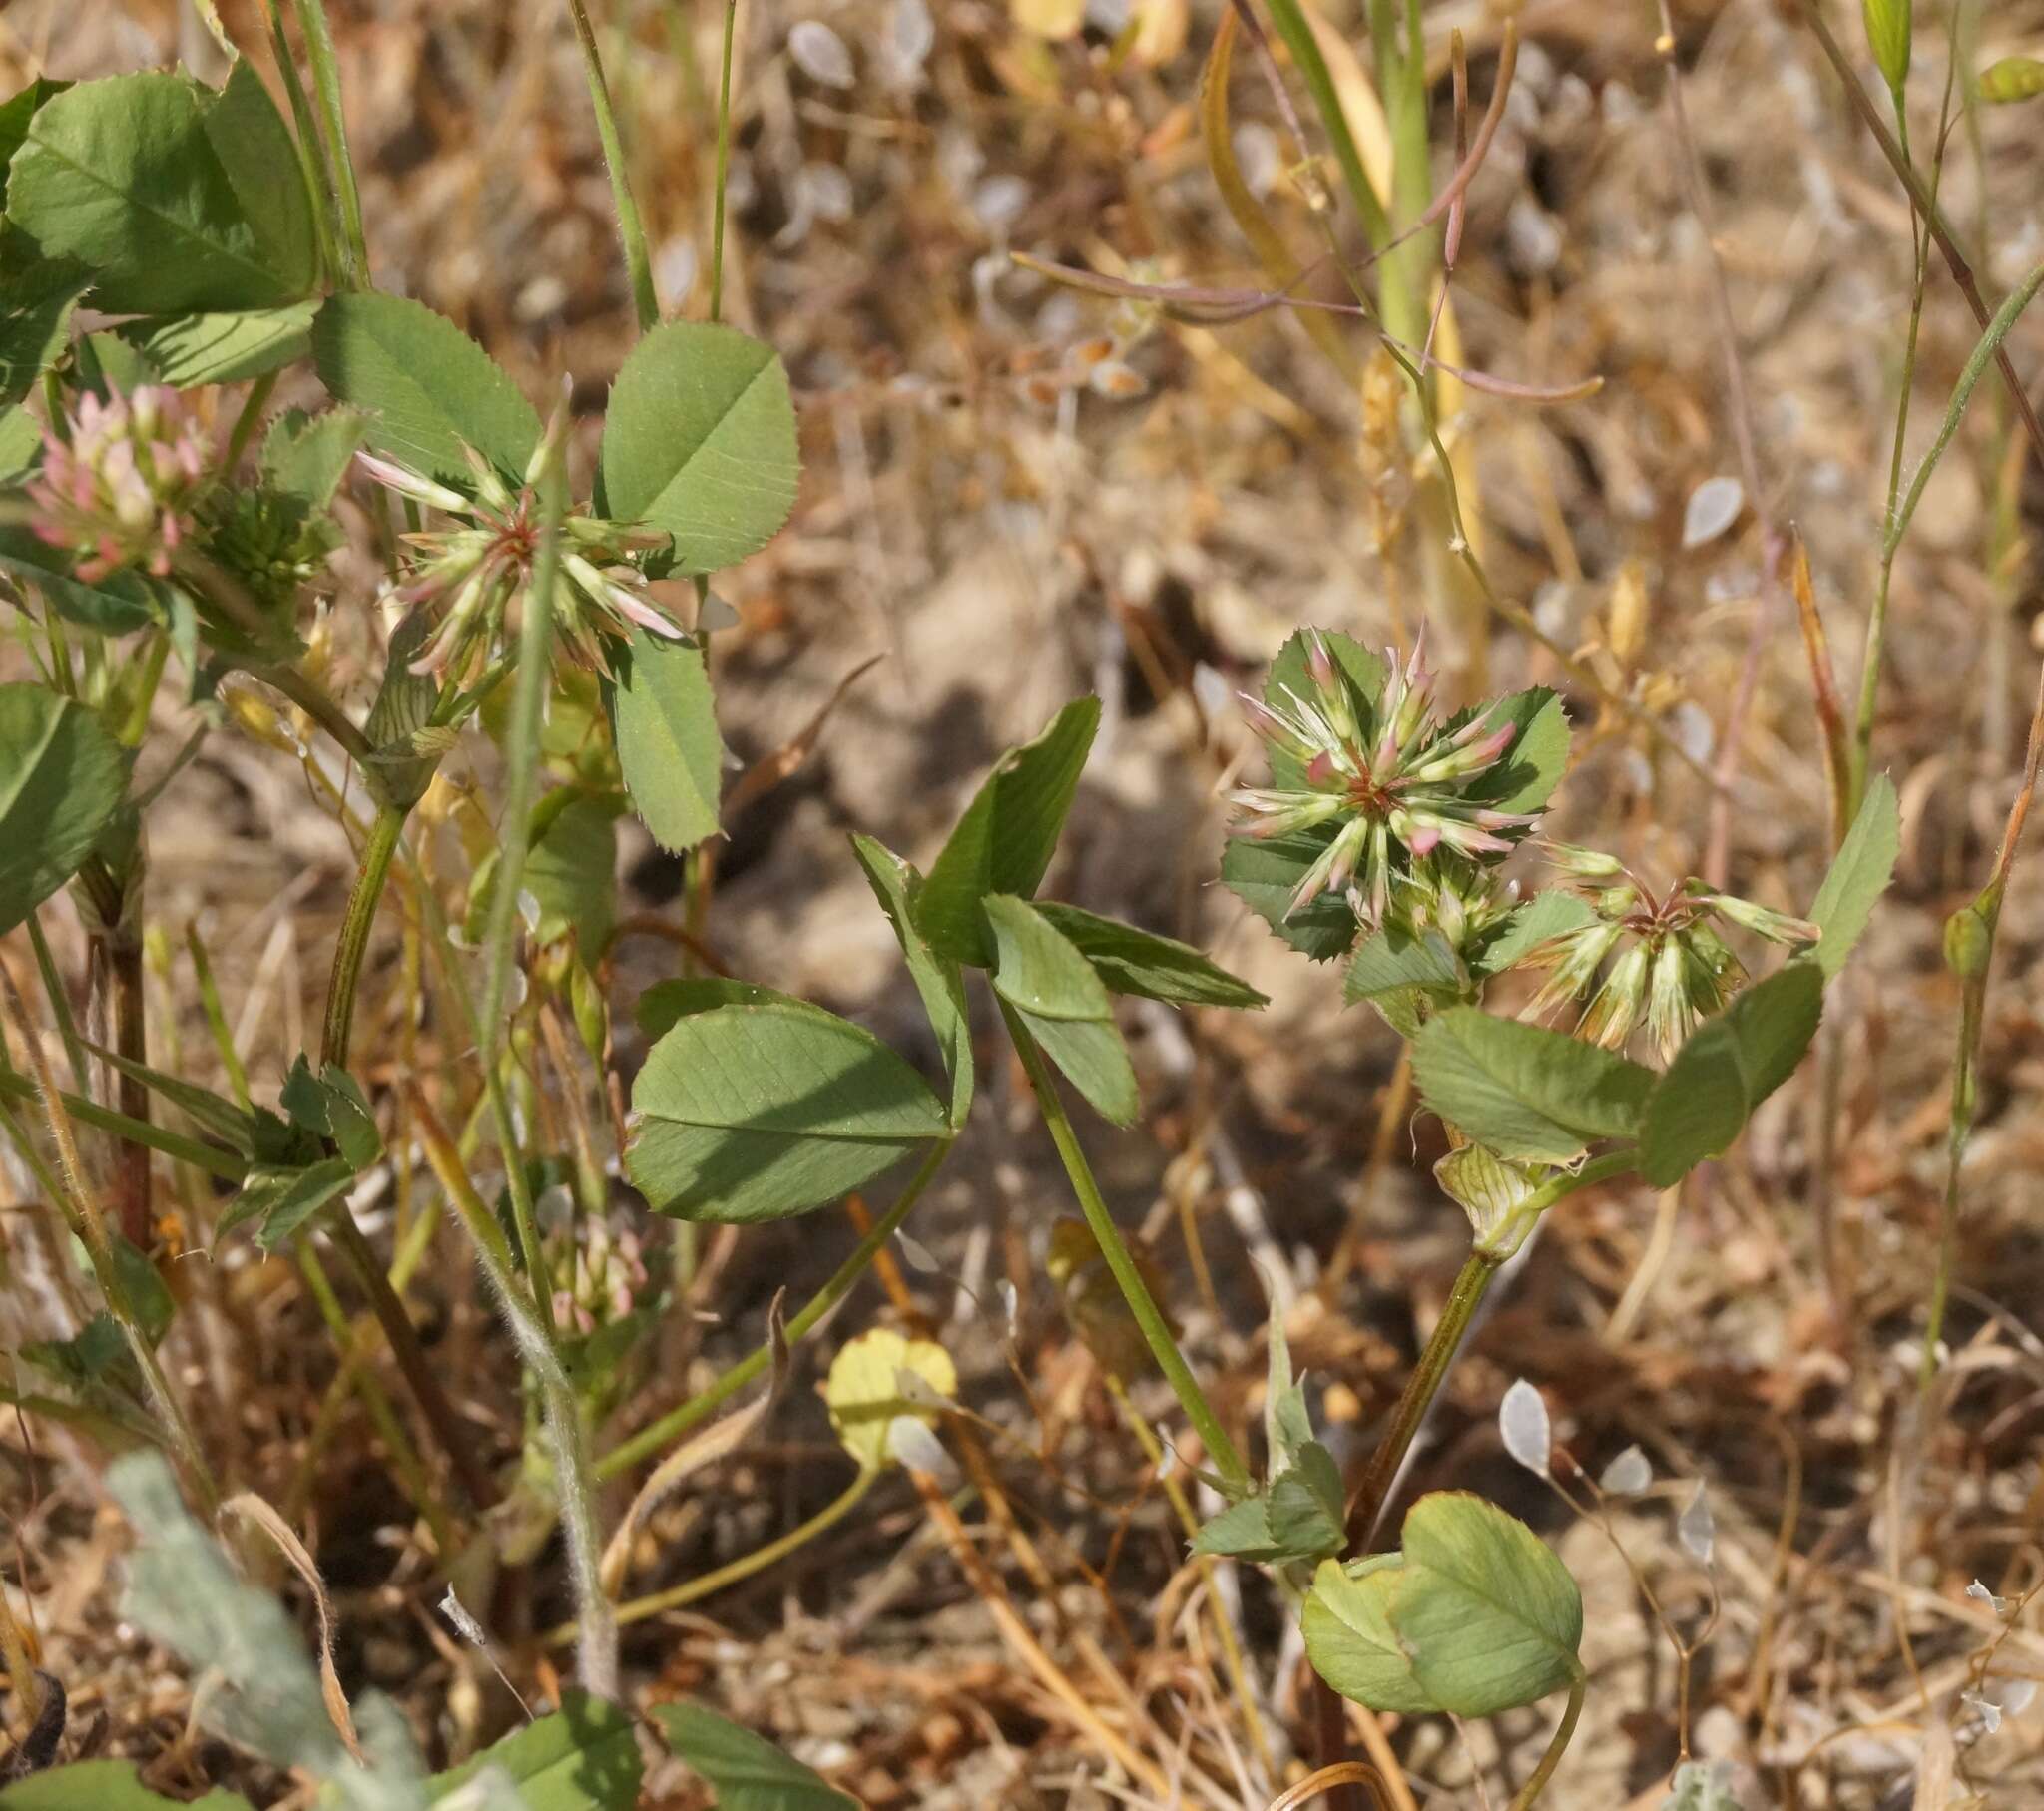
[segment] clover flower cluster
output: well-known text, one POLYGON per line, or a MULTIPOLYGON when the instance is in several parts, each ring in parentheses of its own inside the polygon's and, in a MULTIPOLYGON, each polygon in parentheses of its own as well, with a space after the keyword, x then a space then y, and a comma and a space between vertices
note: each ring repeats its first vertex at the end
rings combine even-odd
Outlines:
MULTIPOLYGON (((543 533, 544 513, 536 488, 544 444, 515 492, 483 455, 464 448, 475 491, 471 497, 392 460, 358 452, 356 461, 376 482, 451 519, 451 526, 405 536, 417 559, 397 594, 406 604, 441 606, 445 613, 412 665, 415 673, 461 672, 475 653, 501 645, 510 611, 530 585, 543 533)), ((634 626, 672 641, 685 633, 654 598, 633 558, 664 543, 666 536, 572 511, 559 523, 560 582, 553 599, 560 644, 583 666, 608 672, 604 638, 627 637, 634 626)))
POLYGON ((40 474, 25 488, 33 511, 29 526, 40 541, 73 555, 78 580, 95 585, 121 571, 139 568, 157 577, 168 576, 174 557, 193 529, 192 509, 207 484, 208 460, 204 439, 175 390, 145 385, 125 396, 117 391, 104 400, 88 391, 60 429, 46 429, 40 474))
POLYGON ((629 1230, 614 1230, 601 1219, 590 1218, 547 1237, 547 1266, 553 1286, 552 1302, 556 1324, 585 1336, 631 1315, 650 1280, 640 1239, 629 1230))
POLYGON ((1333 823, 1339 828, 1296 885, 1285 914, 1289 918, 1325 893, 1343 894, 1365 924, 1382 925, 1395 885, 1417 881, 1417 893, 1432 898, 1443 875, 1425 865, 1444 854, 1473 858, 1503 855, 1536 817, 1494 809, 1471 787, 1498 765, 1517 736, 1516 724, 1494 722, 1488 710, 1457 726, 1440 718, 1432 695, 1435 676, 1423 666, 1423 631, 1404 666, 1387 650, 1388 679, 1379 701, 1365 699, 1315 630, 1304 638, 1310 683, 1305 694, 1284 685, 1282 705, 1243 698, 1248 722, 1273 753, 1278 784, 1238 791, 1231 800, 1245 816, 1236 833, 1269 839, 1333 823))
POLYGON ((1529 953, 1527 962, 1553 971, 1525 1010, 1528 1018, 1540 1017, 1589 994, 1576 1034, 1607 1049, 1622 1049, 1641 1025, 1666 1060, 1698 1025, 1722 1009, 1748 978, 1746 968, 1720 935, 1719 925, 1737 926, 1776 944, 1799 950, 1820 937, 1818 926, 1716 890, 1694 876, 1659 896, 1609 855, 1556 843, 1548 848, 1550 858, 1581 882, 1612 881, 1614 885, 1581 889, 1592 915, 1529 953))

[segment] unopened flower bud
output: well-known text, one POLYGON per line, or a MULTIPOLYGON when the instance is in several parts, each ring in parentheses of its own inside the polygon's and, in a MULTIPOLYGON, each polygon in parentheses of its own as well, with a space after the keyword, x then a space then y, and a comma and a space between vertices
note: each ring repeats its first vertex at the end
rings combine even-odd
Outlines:
POLYGON ((1956 976, 1967 981, 1976 980, 1985 973, 1991 956, 1993 932, 1985 916, 1976 905, 1971 903, 1950 914, 1944 926, 1944 952, 1947 965, 1956 976))

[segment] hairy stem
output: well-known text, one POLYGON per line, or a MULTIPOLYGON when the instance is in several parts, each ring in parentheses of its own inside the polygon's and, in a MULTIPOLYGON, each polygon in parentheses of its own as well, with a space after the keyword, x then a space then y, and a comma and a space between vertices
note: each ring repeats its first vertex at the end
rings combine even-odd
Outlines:
POLYGON ((596 36, 584 0, 568 0, 582 58, 617 217, 619 235, 641 332, 660 323, 660 311, 644 227, 631 185, 622 142, 596 36))
POLYGON ((410 1093, 421 1139, 437 1180, 459 1214, 522 1358, 537 1379, 550 1443, 577 1612, 578 1657, 583 1686, 593 1695, 615 1700, 618 1690, 617 1619, 600 1582, 600 1549, 595 1520, 596 1487, 580 1405, 555 1345, 553 1330, 534 1305, 546 1286, 538 1271, 522 1280, 513 1267, 510 1246, 496 1220, 469 1181, 456 1149, 422 1091, 414 1084, 410 1093))
POLYGON ((712 322, 721 321, 726 232, 727 196, 731 135, 732 83, 738 0, 727 0, 722 38, 721 67, 714 186, 711 278, 709 317, 712 322))
POLYGON ((337 59, 322 0, 294 0, 294 7, 304 39, 321 121, 328 143, 331 174, 340 218, 342 274, 351 289, 364 290, 370 286, 369 265, 358 187, 346 131, 337 59))
POLYGON ((379 807, 364 843, 334 952, 322 1030, 321 1059, 344 1069, 348 1064, 358 985, 368 942, 406 820, 406 810, 387 802, 379 807))
POLYGON ((999 1002, 1003 1020, 1038 1101, 1040 1112, 1091 1231, 1158 1366, 1162 1370, 1230 1495, 1240 1497, 1252 1488, 1251 1474, 1180 1350, 1100 1192, 1040 1047, 1014 1010, 1003 1000, 999 1002))

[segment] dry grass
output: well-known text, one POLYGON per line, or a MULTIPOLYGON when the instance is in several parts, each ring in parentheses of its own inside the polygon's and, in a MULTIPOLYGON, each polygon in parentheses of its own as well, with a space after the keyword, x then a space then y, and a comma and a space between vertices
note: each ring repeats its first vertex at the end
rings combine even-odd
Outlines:
MULTIPOLYGON (((1091 1139, 1112 1199, 1153 1237, 1191 1352, 1237 1417, 1261 1394, 1263 1289, 1278 1291, 1334 1438, 1363 1452, 1459 1259, 1461 1226, 1425 1179, 1432 1129, 1386 1101, 1396 1043, 1214 889, 1221 776, 1245 756, 1225 697, 1306 620, 1385 640, 1415 627, 1420 599, 1378 551, 1410 488, 1291 318, 1148 331, 1119 353, 1149 388, 1130 401, 1030 381, 1115 323, 1112 304, 1055 291, 1002 253, 1234 281, 1250 268, 1208 179, 1191 111, 1213 7, 1194 6, 1190 49, 1156 69, 1107 72, 1094 44, 1030 50, 996 4, 943 6, 920 85, 890 92, 875 75, 892 8, 856 0, 820 12, 859 54, 861 85, 833 93, 789 64, 787 0, 743 5, 730 309, 783 352, 802 403, 805 487, 791 532, 727 582, 743 621, 717 653, 728 737, 750 759, 794 736, 858 660, 879 653, 799 772, 732 823, 707 939, 730 969, 855 1014, 912 1049, 919 1021, 842 836, 858 828, 923 857, 986 760, 1078 688, 1102 691, 1108 714, 1067 852, 1062 896, 1198 941, 1276 997, 1256 1019, 1135 1015, 1145 1129, 1091 1139)), ((1548 1803, 1650 1806, 1683 1738, 1674 1652, 1603 1534, 1570 1519, 1501 1456, 1494 1409, 1513 1376, 1540 1384, 1588 1472, 1637 1441, 1667 1483, 1618 1528, 1681 1631, 1722 1607, 1695 1665, 1688 1741, 1739 1766, 1747 1806, 1899 1807, 1948 1727, 1962 1784, 1993 1806, 2044 1803, 2044 1720, 1960 1703, 1990 1644, 2003 1677, 2044 1677, 2034 1613, 2004 1629, 1968 1582, 2014 1596, 2044 1582, 2044 1218, 2039 887, 2020 863, 2001 926, 1945 1381, 1919 1405, 1913 1349, 1934 1249, 1957 990, 1939 958, 1941 919, 1982 881, 2014 786, 2033 676, 2034 577, 1983 570, 1996 448, 1986 385, 1975 425, 1934 483, 1901 563, 1876 751, 1904 800, 1899 883, 1830 1009, 1842 1133, 1822 1174, 1814 1061, 1729 1161, 1664 1201, 1635 1186, 1587 1192, 1558 1215, 1460 1363, 1409 1482, 1489 1491, 1557 1538, 1590 1602, 1591 1710, 1548 1803), (1670 1521, 1698 1479, 1718 1508, 1715 1578, 1682 1561, 1670 1521), (1838 1227, 1836 1295, 1815 1236, 1822 1198, 1838 1227)), ((1043 1274, 1061 1189, 1019 1077, 1005 1073, 914 1226, 944 1274, 882 1269, 797 1360, 796 1387, 755 1438, 658 1512, 636 1581, 647 1590, 740 1557, 823 1506, 845 1475, 809 1386, 838 1338, 881 1319, 933 1328, 959 1359, 982 1453, 964 1520, 897 1477, 790 1563, 626 1634, 633 1692, 703 1694, 878 1805, 1261 1804, 1292 1777, 1306 1725, 1295 1639, 1262 1579, 1190 1570, 1166 1500, 1043 1274), (1210 1591, 1243 1631, 1257 1718, 1234 1699, 1204 1606, 1210 1591), (990 1284, 1005 1276, 1022 1302, 1012 1370, 990 1284)), ((1733 770, 1728 871, 1738 890, 1788 908, 1806 901, 1827 855, 1824 774, 1793 611, 1763 593, 1754 523, 1686 552, 1683 505, 1698 481, 1735 470, 1702 232, 1683 207, 1648 8, 1535 0, 1508 122, 1474 191, 1456 301, 1471 363, 1548 384, 1603 373, 1598 397, 1542 411, 1474 399, 1459 425, 1495 581, 1711 765, 1756 632, 1760 666, 1733 770)), ((1907 209, 1788 4, 1679 8, 1688 95, 1747 361, 1767 511, 1805 540, 1834 648, 1853 672, 1870 587, 1909 258, 1907 209)), ((631 333, 605 183, 564 10, 426 0, 335 4, 379 279, 453 313, 537 392, 564 369, 594 412, 631 333)), ((308 1449, 337 1361, 295 1268, 242 1248, 176 1261, 175 1376, 223 1469, 303 1527, 336 1601, 343 1681, 397 1694, 436 1753, 459 1759, 516 1714, 488 1667, 435 1620, 444 1563, 358 1406, 308 1449)), ((286 755, 223 733, 168 795, 152 834, 150 916, 175 945, 199 927, 253 1074, 275 1074, 306 1041, 351 865, 348 834, 286 755)), ((271 1804, 298 1801, 187 1727, 192 1690, 113 1615, 123 1530, 96 1492, 97 1455, 52 1423, 0 1426, 10 1601, 31 1616, 86 1747, 143 1758, 165 1788, 225 1780, 271 1804)), ((717 8, 629 3, 602 21, 669 310, 703 311, 717 8)), ((1451 673, 1563 684, 1580 730, 1560 831, 1674 876, 1706 859, 1708 791, 1514 632, 1473 615, 1438 625, 1451 673)), ((834 1213, 703 1241, 639 1419, 759 1344, 774 1288, 818 1282, 856 1235, 834 1213)), ((76 76, 215 54, 184 8, 19 0, 0 19, 0 74, 76 76)), ((412 1291, 440 1370, 496 1458, 519 1451, 524 1412, 506 1344, 447 1233, 412 1291)), ((418 933, 390 911, 371 957, 358 1066, 389 1104, 413 1075, 465 1113, 459 1057, 413 1029, 418 933)), ((1549 1728, 1545 1709, 1463 1731, 1386 1727, 1417 1802, 1462 1805, 1526 1772, 1549 1728)), ((1995 289, 2038 255, 2044 151, 2033 106, 1986 121, 1995 289)), ((546 1696, 564 1584, 546 1555, 481 1586, 519 1688, 546 1696)), ((1915 420, 1934 424, 1975 328, 1934 277, 1915 420)), ((364 569, 344 569, 331 624, 335 679, 358 700, 374 672, 364 569)), ((211 1059, 183 955, 161 973, 154 1047, 205 1073, 211 1059)), ((9 1213, 9 1344, 51 1330, 23 1214, 9 1213)), ((1248 162, 1278 165, 1267 94, 1238 74, 1248 162)), ((1985 27, 1997 49, 2037 48, 2044 5, 2007 0, 1985 27)), ((675 917, 673 864, 629 851, 637 905, 675 917)), ((616 996, 675 969, 670 941, 625 944, 616 996)), ((1461 2, 1428 13, 1467 32, 1484 96, 1495 21, 1461 2)), ((381 1241, 430 1191, 405 1172, 369 1224, 381 1241)), ((1974 160, 1956 152, 1946 189, 1955 219, 1976 218, 1974 160)), ((1919 80, 1936 93, 1943 30, 1918 24, 1919 80)), ((171 1197, 174 1239, 200 1238, 210 1203, 171 1197)), ((2026 533, 2044 525, 2044 473, 2020 475, 2026 533)), ((2044 369, 2044 330, 2011 339, 2019 369, 2044 369)), ((223 3, 229 29, 257 44, 256 8, 223 3)), ((144 766, 184 733, 167 707, 144 766)))

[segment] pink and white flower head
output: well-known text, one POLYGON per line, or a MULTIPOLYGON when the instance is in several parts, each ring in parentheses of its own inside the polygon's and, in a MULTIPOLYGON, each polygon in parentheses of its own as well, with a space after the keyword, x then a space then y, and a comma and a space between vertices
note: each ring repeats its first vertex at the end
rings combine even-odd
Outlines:
MULTIPOLYGON (((364 452, 355 456, 362 470, 386 488, 449 519, 449 526, 403 537, 415 556, 397 594, 405 603, 442 606, 443 616, 412 666, 417 672, 462 672, 477 651, 496 651, 505 639, 507 620, 530 584, 543 532, 544 514, 537 488, 540 466, 554 437, 550 433, 516 491, 480 453, 464 448, 472 476, 472 496, 393 461, 364 452)), ((671 640, 686 633, 653 596, 632 556, 662 544, 666 537, 571 510, 559 524, 560 567, 553 603, 559 644, 581 665, 607 671, 604 637, 628 637, 634 626, 671 640)))
POLYGON ((71 554, 77 578, 95 584, 123 570, 138 569, 165 577, 192 527, 191 511, 208 479, 207 444, 175 390, 146 385, 125 396, 115 391, 106 402, 87 392, 66 420, 64 433, 46 429, 40 474, 25 488, 32 508, 31 530, 43 543, 71 554))
POLYGON ((1304 638, 1309 681, 1304 694, 1284 685, 1281 703, 1243 699, 1249 726, 1300 776, 1294 782, 1238 791, 1231 800, 1244 815, 1234 828, 1241 836, 1271 838, 1327 824, 1339 826, 1290 896, 1287 918, 1324 893, 1344 893, 1361 920, 1378 926, 1391 902, 1393 885, 1437 853, 1478 858, 1505 854, 1536 816, 1499 811, 1471 793, 1472 784, 1498 766, 1517 738, 1518 726, 1484 711, 1455 728, 1438 717, 1433 697, 1434 676, 1423 667, 1424 632, 1401 667, 1395 650, 1386 650, 1388 678, 1380 698, 1366 698, 1315 630, 1304 638))
POLYGON ((1577 1035, 1613 1050, 1623 1050, 1641 1028, 1666 1061, 1702 1022, 1722 1010, 1748 978, 1745 967, 1718 931, 1730 925, 1799 953, 1820 938, 1819 926, 1713 889, 1695 877, 1659 895, 1610 856, 1555 843, 1545 850, 1556 865, 1585 882, 1615 879, 1619 883, 1584 892, 1589 911, 1582 921, 1530 951, 1524 960, 1551 973, 1521 1016, 1535 1019, 1588 994, 1577 1035))

